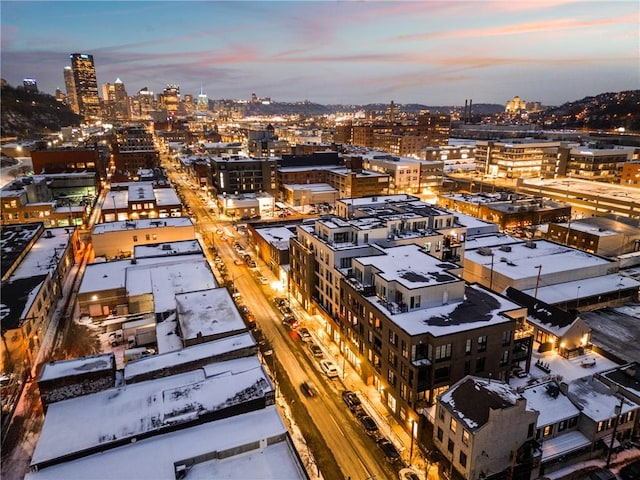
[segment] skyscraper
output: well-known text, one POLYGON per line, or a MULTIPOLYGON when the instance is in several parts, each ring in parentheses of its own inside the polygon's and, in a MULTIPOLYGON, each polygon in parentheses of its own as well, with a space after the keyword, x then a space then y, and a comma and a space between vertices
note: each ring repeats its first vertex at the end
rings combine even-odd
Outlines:
POLYGON ((101 108, 95 69, 93 55, 75 53, 70 55, 71 63, 71 67, 73 74, 74 84, 79 113, 84 116, 85 120, 96 120, 101 118, 101 108))
POLYGON ((79 112, 77 99, 73 72, 71 66, 65 66, 64 69, 64 77, 66 93, 66 101, 67 105, 71 108, 74 113, 78 114, 79 112))
POLYGON ((23 87, 26 91, 34 93, 38 93, 38 88, 36 79, 32 78, 26 78, 24 79, 23 80, 23 87))
POLYGON ((197 99, 196 110, 199 111, 204 112, 208 111, 209 107, 208 106, 208 98, 206 94, 205 94, 202 85, 201 87, 200 94, 199 94, 197 99))
POLYGON ((103 107, 103 116, 109 119, 122 120, 128 120, 130 116, 129 99, 124 84, 118 77, 114 84, 107 83, 102 85, 103 107))

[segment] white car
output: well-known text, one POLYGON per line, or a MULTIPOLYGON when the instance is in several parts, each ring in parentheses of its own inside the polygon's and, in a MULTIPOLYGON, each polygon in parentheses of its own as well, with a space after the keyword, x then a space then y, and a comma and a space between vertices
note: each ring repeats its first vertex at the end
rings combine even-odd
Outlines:
POLYGON ((330 378, 334 378, 339 376, 339 373, 335 364, 335 363, 329 360, 323 360, 321 361, 320 362, 320 366, 324 373, 330 378))

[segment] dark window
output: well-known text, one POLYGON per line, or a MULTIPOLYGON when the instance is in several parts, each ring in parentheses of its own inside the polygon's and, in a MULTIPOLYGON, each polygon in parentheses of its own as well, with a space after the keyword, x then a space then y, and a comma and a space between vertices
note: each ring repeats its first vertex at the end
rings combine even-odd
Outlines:
POLYGON ((450 453, 453 453, 454 449, 454 442, 450 439, 449 438, 447 448, 450 453))
POLYGON ((478 349, 477 347, 478 352, 482 352, 486 351, 487 347, 487 336, 485 335, 478 337, 478 349))
POLYGON ((438 426, 437 433, 437 437, 440 442, 444 441, 443 440, 443 430, 439 427, 438 426))
POLYGON ((467 455, 463 452, 461 450, 459 457, 459 463, 464 467, 466 467, 467 459, 467 455))
POLYGON ((478 358, 476 361, 476 373, 480 373, 484 371, 485 367, 485 358, 478 358))

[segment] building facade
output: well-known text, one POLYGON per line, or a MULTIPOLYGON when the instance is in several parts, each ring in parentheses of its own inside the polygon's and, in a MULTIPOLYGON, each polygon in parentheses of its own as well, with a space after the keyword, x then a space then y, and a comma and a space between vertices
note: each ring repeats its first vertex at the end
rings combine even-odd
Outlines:
POLYGON ((78 108, 78 113, 83 116, 86 120, 93 121, 101 119, 102 115, 94 62, 92 55, 80 53, 75 53, 70 55, 73 78, 73 85, 78 108))

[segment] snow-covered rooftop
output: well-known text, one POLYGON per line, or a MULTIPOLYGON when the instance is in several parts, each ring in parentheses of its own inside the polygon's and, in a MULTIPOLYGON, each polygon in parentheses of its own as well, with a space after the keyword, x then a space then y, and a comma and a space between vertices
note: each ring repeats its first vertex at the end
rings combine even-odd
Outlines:
POLYGON ((161 313, 176 309, 176 303, 174 298, 176 294, 198 290, 218 288, 218 285, 208 263, 204 258, 181 261, 174 257, 173 262, 156 265, 146 265, 126 269, 125 282, 128 296, 133 296, 147 294, 152 294, 156 313, 161 313))
POLYGON ((110 371, 115 369, 115 359, 112 353, 98 355, 46 363, 43 368, 38 381, 47 381, 55 379, 59 379, 64 377, 87 374, 91 372, 110 371))
POLYGON ((180 201, 175 191, 171 188, 157 188, 153 190, 156 202, 158 207, 169 206, 173 206, 180 205, 180 201))
POLYGON ((92 235, 98 235, 114 231, 150 229, 154 228, 175 227, 193 227, 193 221, 188 217, 169 217, 171 218, 155 219, 144 219, 99 223, 94 226, 92 230, 92 235))
MULTIPOLYGON (((619 397, 607 386, 595 377, 591 375, 576 379, 568 383, 568 395, 579 407, 584 415, 588 416, 596 422, 608 420, 616 416, 615 409, 620 403, 619 397)), ((638 409, 639 406, 627 399, 625 399, 620 413, 625 414, 630 411, 638 409)))
POLYGON ((358 257, 354 265, 360 264, 364 266, 370 266, 377 270, 379 276, 388 282, 396 282, 409 289, 421 288, 438 284, 454 282, 461 282, 460 278, 446 272, 455 266, 427 254, 417 245, 410 244, 389 248, 384 250, 385 255, 358 257))
POLYGON ((592 444, 592 440, 588 439, 582 432, 575 430, 563 434, 553 438, 547 439, 542 443, 542 456, 541 460, 544 462, 592 444))
POLYGON ((134 246, 134 258, 138 259, 150 257, 166 256, 202 253, 202 249, 200 243, 196 240, 183 240, 181 241, 174 241, 143 245, 138 245, 134 246))
POLYGON ((522 309, 521 306, 503 297, 481 288, 477 285, 473 284, 465 286, 465 300, 451 303, 437 307, 414 310, 404 313, 394 313, 389 310, 374 296, 365 298, 378 309, 386 314, 388 318, 410 335, 430 334, 435 337, 449 335, 474 329, 514 321, 504 313, 522 309))
MULTIPOLYGON (((618 274, 606 275, 567 282, 560 284, 539 287, 537 290, 537 298, 546 303, 551 304, 556 304, 583 298, 612 293, 632 288, 640 289, 640 282, 629 277, 618 274)), ((522 292, 532 296, 535 294, 535 289, 527 289, 522 292)))
MULTIPOLYGON (((510 252, 497 249, 493 251, 495 258, 493 262, 493 271, 507 278, 522 279, 536 276, 540 265, 542 274, 547 276, 563 272, 578 271, 585 268, 596 266, 612 265, 611 261, 582 251, 544 240, 536 240, 533 244, 535 248, 527 247, 528 242, 512 244, 510 252)), ((472 250, 466 249, 464 255, 465 261, 470 261, 481 264, 491 264, 491 255, 481 255, 479 250, 472 250)))
POLYGON ((553 382, 549 382, 532 386, 523 390, 521 394, 527 401, 527 408, 530 410, 535 410, 539 412, 537 423, 538 428, 548 425, 552 425, 559 422, 579 415, 580 411, 567 397, 560 392, 560 387, 553 382))
POLYGON ((295 190, 306 190, 310 191, 314 193, 331 193, 333 192, 338 193, 338 191, 330 185, 326 183, 312 183, 308 184, 285 184, 282 186, 286 189, 295 190))
MULTIPOLYGON (((283 446, 283 442, 272 443, 262 448, 235 455, 217 457, 216 452, 226 453, 245 445, 255 444, 264 439, 286 437, 287 430, 275 406, 270 406, 263 409, 140 440, 123 446, 29 473, 26 478, 30 480, 50 479, 71 480, 82 480, 99 477, 106 480, 176 478, 175 465, 181 461, 199 456, 216 458, 196 465, 193 470, 198 478, 214 478, 245 479, 249 477, 259 480, 302 479, 307 478, 299 469, 299 462, 294 451, 283 446), (208 476, 203 477, 203 470, 208 476)), ((81 430, 96 423, 96 419, 87 418, 88 423, 81 430)), ((96 412, 98 419, 109 420, 104 413, 96 412)), ((70 432, 67 428, 64 433, 71 437, 70 432)))
POLYGON ((523 397, 510 386, 504 382, 471 376, 467 376, 454 385, 440 396, 440 402, 447 407, 451 414, 455 416, 471 430, 477 430, 486 424, 489 418, 489 412, 493 409, 508 408, 514 406, 523 397))
POLYGON ((128 195, 129 201, 133 202, 138 201, 151 201, 155 200, 153 185, 152 183, 144 182, 134 182, 128 184, 128 195))
POLYGON ((287 250, 289 247, 289 239, 296 236, 295 232, 292 232, 289 228, 283 227, 265 227, 263 228, 256 228, 256 232, 268 243, 282 250, 287 250))
POLYGON ((223 354, 247 348, 256 347, 256 342, 249 332, 240 334, 203 343, 184 348, 173 352, 146 357, 138 361, 131 361, 126 364, 124 374, 125 381, 132 379, 151 372, 161 371, 169 367, 186 364, 200 360, 212 359, 223 354))
POLYGON ((58 266, 61 257, 67 247, 71 237, 65 228, 52 228, 46 230, 45 234, 41 235, 29 250, 27 254, 9 278, 12 281, 25 278, 48 274, 52 274, 58 266))
POLYGON ((215 364, 190 372, 105 390, 94 394, 54 403, 49 406, 41 434, 32 459, 32 465, 100 446, 107 450, 109 444, 155 432, 159 434, 164 429, 184 423, 226 408, 252 400, 262 398, 273 393, 273 387, 256 355, 215 364))
MULTIPOLYGON (((129 260, 122 260, 99 263, 95 263, 87 265, 78 293, 88 293, 126 287, 126 275, 128 269, 142 268, 146 269, 149 265, 176 262, 176 259, 171 257, 159 257, 157 258, 140 259, 135 265, 129 260)), ((202 254, 188 255, 180 257, 180 262, 186 262, 192 259, 202 260, 202 254)))
POLYGON ((222 335, 228 332, 235 332, 247 329, 245 324, 231 296, 226 288, 213 289, 175 295, 178 318, 183 340, 195 339, 200 335, 204 337, 222 335))

